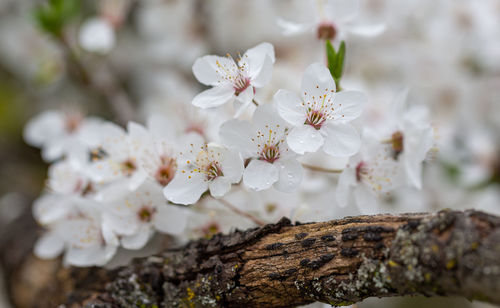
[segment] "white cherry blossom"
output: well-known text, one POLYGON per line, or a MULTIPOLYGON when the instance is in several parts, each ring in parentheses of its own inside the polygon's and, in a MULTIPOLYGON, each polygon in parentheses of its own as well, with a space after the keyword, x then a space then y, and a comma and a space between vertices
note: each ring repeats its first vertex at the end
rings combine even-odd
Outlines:
POLYGON ((120 127, 111 123, 107 123, 101 127, 102 143, 99 149, 103 154, 97 157, 93 157, 94 162, 91 163, 86 170, 90 178, 98 184, 106 186, 99 192, 101 200, 112 198, 120 194, 123 189, 134 190, 142 184, 147 177, 146 173, 138 161, 138 154, 143 142, 141 133, 142 131, 139 125, 133 122, 129 122, 128 127, 128 133, 120 127))
POLYGON ((359 22, 359 16, 360 0, 316 0, 314 1, 300 1, 300 11, 302 15, 309 14, 308 22, 300 23, 285 20, 279 17, 277 23, 282 29, 285 36, 297 35, 302 33, 315 31, 318 39, 327 39, 331 40, 345 37, 347 33, 367 37, 376 36, 385 31, 385 27, 384 23, 366 24, 359 22))
POLYGON ((349 161, 346 167, 340 175, 336 191, 336 199, 340 207, 344 207, 354 202, 360 210, 362 214, 373 214, 378 212, 379 204, 379 199, 387 195, 397 187, 401 185, 402 170, 399 164, 392 158, 392 154, 390 150, 378 141, 375 135, 367 130, 363 131, 363 146, 358 154, 352 157, 349 161))
POLYGON ((367 97, 361 92, 348 90, 336 92, 335 83, 329 71, 325 66, 315 62, 307 68, 302 79, 301 90, 301 97, 287 90, 280 90, 275 94, 274 99, 277 105, 279 114, 290 124, 294 126, 287 137, 288 144, 292 150, 300 154, 317 151, 321 146, 327 154, 338 157, 351 156, 359 150, 360 144, 359 135, 355 128, 348 123, 357 118, 361 113, 367 97))
POLYGON ((252 101, 255 93, 255 88, 261 88, 269 82, 272 76, 273 63, 275 62, 274 47, 268 43, 261 43, 245 52, 236 62, 230 56, 224 57, 209 55, 197 59, 193 66, 193 72, 198 81, 213 88, 204 91, 196 96, 192 101, 193 105, 202 108, 207 108, 216 107, 228 103, 234 102, 235 112, 235 116, 239 116, 252 101))
POLYGON ((231 185, 240 181, 243 171, 243 162, 238 152, 213 144, 206 144, 201 136, 192 134, 188 137, 188 145, 179 155, 178 161, 179 165, 174 178, 164 189, 164 195, 169 201, 180 204, 191 204, 196 203, 204 192, 209 189, 212 196, 217 198, 225 195, 230 190, 231 185))
POLYGON ((118 246, 118 239, 114 233, 102 222, 99 204, 90 199, 81 197, 55 194, 46 194, 39 198, 34 205, 34 214, 36 221, 49 230, 36 242, 34 250, 36 255, 44 259, 53 258, 65 251, 64 262, 70 265, 81 266, 101 266, 107 263, 114 255, 118 246))
POLYGON ((392 154, 393 159, 400 163, 405 175, 407 184, 418 189, 422 188, 422 164, 435 144, 433 128, 430 124, 428 110, 423 106, 407 106, 407 100, 408 90, 406 89, 397 94, 395 98, 379 133, 379 139, 388 149, 392 154))
POLYGON ((91 117, 85 118, 79 111, 62 111, 48 110, 36 116, 28 122, 24 130, 24 138, 27 143, 42 149, 42 156, 45 161, 50 162, 54 161, 64 156, 72 156, 79 155, 83 149, 82 138, 86 131, 91 130, 95 127, 101 125, 102 120, 97 118, 91 117))
POLYGON ((109 202, 104 204, 103 221, 110 229, 120 237, 120 242, 123 247, 129 249, 141 249, 148 241, 155 230, 172 235, 178 235, 183 233, 186 223, 188 214, 187 210, 175 205, 168 204, 162 194, 161 187, 156 183, 152 181, 146 181, 133 192, 127 192, 118 198, 109 202))
POLYGON ((164 187, 173 179, 177 169, 177 156, 179 141, 173 126, 166 117, 159 115, 154 115, 148 118, 147 128, 139 124, 134 125, 129 127, 130 132, 136 139, 140 140, 141 145, 137 148, 136 152, 138 164, 141 166, 151 179, 155 180, 160 186, 164 187))
POLYGON ((222 125, 220 131, 220 136, 223 144, 240 152, 244 159, 251 159, 246 168, 243 175, 243 183, 247 186, 253 189, 258 190, 268 189, 272 186, 281 191, 290 192, 296 189, 301 182, 303 171, 301 164, 296 159, 296 154, 289 150, 286 140, 286 134, 287 130, 286 123, 277 115, 276 110, 272 105, 261 105, 256 110, 252 119, 252 124, 246 121, 236 120, 230 120, 222 125))

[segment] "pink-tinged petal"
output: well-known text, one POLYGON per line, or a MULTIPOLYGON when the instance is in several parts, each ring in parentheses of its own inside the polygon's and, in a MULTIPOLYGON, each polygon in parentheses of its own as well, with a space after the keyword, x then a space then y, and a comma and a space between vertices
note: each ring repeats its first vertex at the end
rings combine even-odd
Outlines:
POLYGON ((287 142, 290 149, 297 153, 302 155, 306 152, 315 152, 324 144, 324 140, 319 131, 313 127, 309 125, 302 125, 292 129, 287 137, 287 142))
POLYGON ((347 90, 345 91, 338 92, 333 95, 333 101, 335 110, 332 113, 334 121, 340 121, 347 122, 355 119, 359 117, 363 111, 365 104, 366 106, 367 99, 366 95, 362 92, 358 91, 351 91, 347 90))
POLYGON ((152 233, 152 231, 149 225, 142 225, 139 229, 137 233, 134 234, 129 236, 125 236, 121 237, 121 243, 124 248, 134 250, 143 248, 147 243, 152 233))
POLYGON ((206 85, 217 86, 223 83, 228 83, 229 81, 224 77, 232 76, 236 76, 238 69, 235 62, 231 58, 209 55, 197 59, 194 64, 192 69, 194 74, 198 81, 206 85))
POLYGON ((256 133, 255 130, 250 123, 246 121, 236 120, 231 120, 224 123, 220 128, 219 135, 223 144, 229 148, 236 150, 242 154, 243 158, 247 158, 256 155, 257 151, 257 147, 252 141, 256 133))
POLYGON ((192 172, 192 173, 188 170, 183 170, 186 172, 178 171, 174 178, 163 190, 164 196, 170 201, 174 203, 179 204, 187 205, 196 203, 199 199, 202 193, 206 191, 208 187, 208 184, 205 178, 205 175, 197 172, 192 172))
POLYGON ((246 168, 243 175, 243 183, 248 187, 257 191, 267 189, 271 187, 279 178, 279 174, 280 170, 278 165, 272 164, 265 161, 257 160, 252 160, 246 168))
POLYGON ((208 184, 210 192, 213 197, 219 198, 225 195, 231 188, 231 184, 228 180, 223 177, 219 177, 209 182, 209 184, 208 184))
POLYGON ((274 188, 280 191, 289 193, 295 191, 299 187, 302 180, 303 174, 303 169, 301 164, 295 159, 291 159, 283 161, 279 161, 278 165, 280 169, 279 173, 279 177, 278 181, 274 184, 274 188))
POLYGON ((162 204, 157 206, 157 211, 154 216, 153 221, 155 228, 161 232, 173 235, 181 235, 185 230, 189 213, 189 210, 186 208, 169 204, 162 204))
POLYGON ((221 86, 217 86, 210 89, 204 91, 199 94, 193 99, 192 104, 195 106, 203 109, 217 107, 230 102, 234 99, 235 90, 231 84, 226 84, 221 86))
POLYGON ((318 103, 322 101, 326 98, 328 100, 336 89, 335 84, 330 72, 327 67, 323 64, 319 63, 313 63, 308 67, 304 73, 302 80, 301 87, 302 95, 305 104, 316 102, 318 103))
POLYGON ((278 112, 283 119, 289 123, 294 126, 300 126, 304 124, 307 118, 306 114, 307 112, 306 108, 303 104, 302 99, 298 95, 293 92, 286 90, 280 89, 274 96, 274 100, 276 104, 278 112))
POLYGON ((55 231, 49 231, 43 235, 39 238, 35 244, 34 248, 34 252, 37 257, 44 259, 50 259, 54 258, 58 256, 63 252, 64 248, 64 243, 63 239, 58 236, 55 231))
POLYGON ((323 147, 324 152, 332 156, 337 157, 342 157, 351 156, 355 154, 359 151, 361 144, 360 137, 357 131, 354 127, 349 124, 329 122, 322 128, 322 132, 324 135, 325 141, 323 147))

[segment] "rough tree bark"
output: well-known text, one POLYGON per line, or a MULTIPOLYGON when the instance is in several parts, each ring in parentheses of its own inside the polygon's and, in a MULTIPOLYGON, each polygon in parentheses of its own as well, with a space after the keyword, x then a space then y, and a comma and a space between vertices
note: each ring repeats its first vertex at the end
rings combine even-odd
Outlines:
POLYGON ((336 305, 347 305, 369 297, 404 296, 408 295, 443 296, 455 295, 500 304, 500 218, 477 211, 443 211, 436 214, 410 214, 349 217, 327 222, 291 225, 289 220, 283 219, 276 224, 226 235, 216 235, 211 239, 192 242, 183 247, 166 251, 158 255, 135 260, 131 265, 109 271, 97 268, 83 269, 61 267, 60 261, 42 261, 31 256, 24 259, 21 266, 10 275, 11 284, 17 285, 13 292, 14 301, 25 306, 38 307, 56 307, 59 303, 66 307, 289 307, 319 301, 336 305), (43 268, 43 273, 36 274, 44 281, 31 278, 43 268))

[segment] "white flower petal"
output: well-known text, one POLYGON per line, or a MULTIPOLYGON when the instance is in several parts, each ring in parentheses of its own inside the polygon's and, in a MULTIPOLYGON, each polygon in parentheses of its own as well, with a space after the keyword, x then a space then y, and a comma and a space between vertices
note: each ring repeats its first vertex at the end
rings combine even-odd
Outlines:
POLYGON ((403 152, 400 157, 404 164, 405 171, 409 184, 420 190, 422 186, 422 163, 433 144, 433 132, 431 127, 423 128, 419 128, 415 125, 410 123, 406 123, 404 132, 403 143, 403 152))
POLYGON ((298 95, 293 92, 286 90, 280 89, 274 96, 274 100, 276 104, 278 112, 283 119, 292 125, 297 126, 303 125, 305 122, 307 117, 306 114, 307 110, 303 105, 302 99, 298 95))
POLYGON ((354 190, 354 195, 357 206, 362 214, 379 214, 379 204, 376 196, 370 188, 363 184, 361 185, 357 185, 354 190))
POLYGON ((243 160, 238 152, 230 150, 225 150, 221 162, 221 166, 224 178, 231 183, 235 183, 239 182, 242 176, 244 168, 243 160))
POLYGON ((355 154, 359 151, 361 144, 360 137, 357 131, 354 127, 349 124, 329 122, 322 129, 325 139, 323 147, 324 152, 332 156, 336 157, 340 157, 351 156, 355 154))
POLYGON ((163 189, 164 196, 170 201, 174 203, 179 204, 187 205, 196 203, 199 199, 202 193, 206 191, 208 187, 208 183, 205 179, 205 175, 195 172, 191 173, 189 170, 185 170, 185 174, 178 170, 173 180, 163 189))
POLYGON ((230 102, 234 99, 234 95, 235 91, 231 84, 226 84, 221 86, 216 86, 210 89, 204 91, 199 94, 193 99, 192 104, 195 106, 203 109, 216 107, 230 102))
POLYGON ((290 149, 297 153, 302 155, 306 152, 315 152, 324 144, 324 140, 319 131, 310 125, 300 125, 302 126, 295 127, 291 130, 287 137, 287 142, 290 149))
POLYGON ((264 59, 264 62, 261 67, 259 71, 254 74, 254 76, 250 77, 251 79, 251 85, 257 88, 259 88, 263 87, 268 84, 271 80, 272 79, 273 65, 274 61, 270 58, 272 57, 266 55, 264 59))
POLYGON ((221 127, 219 133, 220 138, 223 144, 229 148, 234 149, 242 154, 243 158, 253 157, 257 152, 257 147, 251 140, 254 136, 256 134, 255 130, 250 123, 246 121, 236 120, 231 120, 224 123, 221 127))
POLYGON ((59 137, 63 133, 64 129, 64 120, 63 116, 60 112, 54 111, 47 111, 38 115, 29 121, 26 125, 23 134, 24 140, 30 145, 38 147, 42 147, 46 142, 54 139, 59 137))
POLYGON ((248 165, 245 170, 243 176, 243 182, 246 186, 255 190, 261 190, 269 188, 279 179, 279 167, 273 164, 260 160, 252 160, 248 165))
POLYGON ((336 201, 340 207, 345 207, 349 204, 352 187, 356 185, 356 172, 355 168, 347 168, 340 174, 336 190, 336 201))
POLYGON ((209 185, 210 192, 212 196, 218 198, 224 196, 231 188, 231 182, 229 182, 226 178, 222 177, 219 177, 209 182, 208 187, 209 185))
POLYGON ((358 13, 360 5, 360 0, 327 0, 325 9, 328 15, 332 21, 338 23, 347 21, 353 19, 358 13))
POLYGON ((254 87, 250 86, 242 92, 237 96, 236 96, 234 101, 233 104, 235 112, 234 117, 236 118, 240 116, 252 102, 252 101, 254 97, 254 87))
POLYGON ((194 64, 192 69, 194 75, 198 81, 206 85, 214 86, 218 86, 222 83, 228 83, 223 77, 227 73, 234 77, 237 73, 238 69, 235 62, 231 59, 226 57, 221 57, 212 55, 208 55, 197 59, 194 64))
POLYGON ((182 235, 186 227, 189 210, 186 208, 169 204, 162 204, 157 206, 157 211, 154 216, 153 221, 155 228, 161 232, 173 235, 182 235))
POLYGON ((119 240, 117 236, 114 232, 110 225, 102 221, 101 224, 101 230, 104 241, 108 244, 115 245, 119 245, 119 240))
POLYGON ((144 247, 147 243, 152 233, 152 231, 149 225, 143 225, 138 231, 136 234, 129 236, 125 236, 121 237, 121 243, 124 248, 134 250, 140 249, 144 247))
POLYGON ((73 207, 74 208, 70 202, 70 198, 58 195, 50 194, 45 194, 36 199, 33 205, 33 215, 37 221, 39 223, 43 225, 53 223, 64 218, 68 214, 72 211, 73 207))
POLYGON ((126 215, 120 216, 115 213, 111 213, 105 212, 102 217, 103 221, 102 224, 106 224, 112 231, 119 235, 130 236, 137 232, 140 226, 135 212, 131 211, 126 215))
POLYGON ((34 248, 34 252, 37 257, 44 259, 50 259, 54 258, 58 256, 63 252, 64 248, 64 243, 63 239, 58 236, 55 231, 48 231, 39 238, 35 244, 34 248))
MULTIPOLYGON (((240 67, 245 67, 249 77, 253 80, 260 79, 265 76, 259 77, 264 71, 268 71, 269 67, 265 67, 270 65, 270 69, 272 72, 272 65, 275 61, 275 57, 274 48, 272 44, 265 42, 247 50, 239 62, 240 67)), ((260 85, 254 84, 258 87, 262 87, 260 85)))
POLYGON ((279 176, 279 180, 274 184, 274 188, 280 191, 289 193, 295 191, 299 186, 302 180, 303 174, 303 169, 301 164, 295 159, 290 159, 284 161, 280 160, 278 164, 280 169, 279 176))
POLYGON ((301 94, 306 104, 309 102, 316 102, 322 100, 319 96, 323 97, 326 95, 328 98, 336 90, 335 83, 328 68, 324 64, 318 63, 312 63, 305 71, 302 79, 301 88, 302 93, 301 94))
POLYGON ((297 23, 285 20, 281 18, 277 18, 277 25, 282 29, 285 36, 289 36, 301 34, 306 32, 310 30, 314 27, 314 23, 297 23))
MULTIPOLYGON (((281 139, 285 132, 286 127, 286 123, 281 117, 277 116, 277 111, 274 104, 260 104, 256 109, 252 117, 252 121, 254 126, 256 130, 260 130, 260 132, 267 132, 271 129, 273 130, 273 137, 277 140, 281 139)), ((267 133, 265 134, 267 137, 267 133)))
POLYGON ((383 33, 386 29, 386 27, 384 23, 377 23, 375 24, 352 24, 345 27, 348 32, 353 34, 356 35, 366 37, 374 37, 379 35, 383 33))
POLYGON ((100 246, 96 245, 91 247, 83 249, 73 247, 69 247, 64 257, 64 263, 69 265, 85 267, 88 266, 103 266, 113 257, 117 250, 117 246, 112 245, 100 246))
POLYGON ((336 120, 348 122, 360 116, 362 112, 367 101, 366 95, 362 92, 358 91, 352 91, 347 90, 338 92, 333 95, 333 100, 335 108, 333 113, 334 121, 336 120))

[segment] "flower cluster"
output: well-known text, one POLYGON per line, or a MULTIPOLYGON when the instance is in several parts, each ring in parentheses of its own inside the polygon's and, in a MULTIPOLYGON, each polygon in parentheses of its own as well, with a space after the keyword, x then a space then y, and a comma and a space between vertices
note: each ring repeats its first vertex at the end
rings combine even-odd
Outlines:
MULTIPOLYGON (((197 59, 192 66, 193 75, 202 84, 209 87, 192 98, 191 104, 205 113, 219 115, 216 125, 194 119, 200 111, 189 110, 189 117, 179 115, 173 110, 164 116, 155 114, 148 118, 145 125, 130 121, 125 128, 103 119, 84 116, 76 111, 48 111, 37 116, 29 122, 24 131, 25 141, 41 149, 43 158, 50 164, 45 192, 35 201, 33 210, 36 220, 47 230, 37 243, 35 249, 37 255, 44 258, 52 258, 64 253, 65 263, 80 266, 103 265, 109 262, 120 247, 130 250, 143 249, 156 232, 165 233, 179 240, 192 236, 209 236, 224 229, 223 220, 233 220, 231 225, 236 225, 233 216, 226 217, 214 207, 213 202, 225 205, 233 212, 256 224, 276 220, 281 215, 300 217, 312 207, 316 198, 323 198, 319 190, 335 192, 331 202, 341 207, 356 206, 361 213, 376 213, 380 202, 400 187, 422 189, 422 166, 430 157, 435 147, 435 138, 427 110, 421 106, 407 106, 406 90, 398 94, 389 112, 379 115, 378 125, 368 119, 364 111, 370 104, 368 97, 361 91, 339 86, 340 76, 332 77, 332 64, 312 63, 304 69, 300 87, 292 90, 278 88, 265 100, 258 99, 258 92, 270 84, 276 59, 274 47, 269 43, 261 43, 238 56, 236 61, 230 56, 207 55, 197 59), (309 202, 301 203, 299 192, 305 192, 309 202), (340 167, 333 170, 323 166, 330 163, 340 167), (285 196, 294 196, 293 202, 285 196)), ((81 39, 87 48, 103 53, 108 51, 111 39, 90 40, 84 28, 81 39)), ((319 39, 333 39, 337 30, 333 23, 323 21, 318 23, 319 39)), ((335 56, 342 72, 344 51, 335 56)), ((379 27, 370 31, 379 33, 383 27, 379 27)), ((281 25, 292 26, 281 20, 281 25)), ((87 27, 102 27, 96 24, 87 27)))

